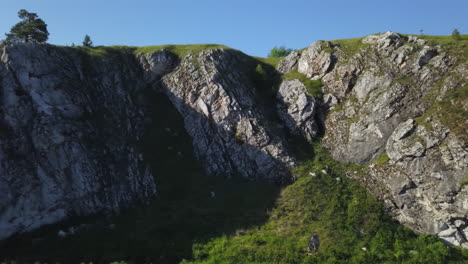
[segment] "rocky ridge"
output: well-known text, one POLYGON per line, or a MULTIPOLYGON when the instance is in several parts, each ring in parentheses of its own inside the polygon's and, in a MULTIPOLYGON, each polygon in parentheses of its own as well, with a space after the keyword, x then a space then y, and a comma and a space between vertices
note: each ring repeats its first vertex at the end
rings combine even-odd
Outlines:
POLYGON ((274 109, 265 109, 260 102, 262 98, 252 73, 259 62, 235 50, 215 48, 194 52, 179 57, 167 49, 144 54, 115 52, 107 56, 84 55, 75 49, 38 45, 1 44, 2 56, 0 67, 1 94, 0 131, 0 189, 0 216, 3 237, 64 219, 73 214, 83 215, 105 210, 115 210, 148 199, 156 193, 154 177, 139 147, 146 122, 158 122, 147 115, 142 91, 151 90, 165 94, 183 118, 187 133, 192 137, 194 152, 208 174, 233 176, 238 174, 251 179, 258 178, 281 184, 294 180, 289 171, 297 165, 296 157, 290 149, 288 135, 298 135, 312 142, 324 133, 322 142, 336 160, 364 165, 364 173, 350 171, 348 176, 356 179, 382 200, 393 217, 416 231, 436 234, 448 243, 468 247, 468 199, 466 179, 468 163, 468 150, 463 123, 456 128, 441 119, 434 107, 445 102, 459 106, 459 100, 446 98, 467 85, 467 62, 450 54, 444 47, 434 45, 416 37, 387 32, 348 42, 318 41, 305 50, 293 52, 278 65, 278 72, 285 74, 296 71, 311 80, 321 80, 324 98, 313 98, 300 80, 282 80, 273 99, 274 109), (270 119, 273 111, 277 118, 270 119))
POLYGON ((131 57, 108 59, 85 56, 73 49, 57 48, 44 45, 12 44, 0 43, 0 50, 0 240, 15 233, 27 231, 77 215, 86 215, 103 211, 117 211, 121 208, 146 201, 156 193, 154 178, 136 144, 142 135, 144 114, 134 101, 138 90, 144 88, 145 84, 141 82, 131 57))
POLYGON ((250 58, 234 50, 213 49, 179 58, 169 51, 160 51, 138 55, 111 49, 104 50, 104 54, 89 54, 78 49, 42 45, 1 43, 0 81, 1 96, 0 121, 0 152, 0 239, 74 216, 88 215, 103 211, 118 211, 122 208, 147 201, 156 194, 155 178, 141 148, 143 135, 147 124, 157 122, 149 114, 144 93, 149 90, 166 94, 183 118, 187 132, 193 139, 194 152, 209 174, 230 176, 239 175, 253 179, 258 178, 281 184, 289 183, 293 179, 289 171, 295 164, 295 159, 286 148, 285 138, 275 133, 264 117, 263 110, 257 106, 255 86, 248 72, 240 70, 250 58))
MULTIPOLYGON (((251 78, 246 71, 241 70, 243 66, 249 63, 246 56, 234 50, 213 49, 202 51, 198 54, 190 54, 183 58, 175 69, 155 82, 158 78, 157 66, 158 62, 154 55, 147 56, 146 62, 152 66, 146 69, 146 79, 154 89, 160 89, 165 93, 179 112, 183 116, 186 130, 193 140, 193 145, 196 156, 204 165, 206 172, 210 174, 231 176, 237 174, 250 178, 261 178, 279 183, 286 183, 292 179, 288 171, 295 165, 294 157, 286 150, 284 139, 274 133, 267 123, 263 112, 256 104, 256 90, 251 78)), ((167 52, 161 51, 156 54, 163 54, 167 52)))
POLYGON ((465 108, 455 123, 460 123, 458 128, 450 127, 452 122, 440 122, 451 116, 438 115, 433 105, 440 105, 449 94, 467 88, 468 63, 461 58, 453 56, 442 46, 434 46, 422 39, 412 36, 404 36, 391 32, 373 35, 351 43, 318 41, 300 53, 292 53, 280 63, 278 70, 285 73, 296 70, 309 78, 322 80, 326 100, 330 109, 326 117, 324 143, 336 160, 366 165, 366 172, 361 175, 351 172, 349 176, 362 182, 373 193, 382 199, 391 215, 414 230, 437 235, 450 244, 468 247, 468 189, 465 183, 468 173, 468 145, 466 139, 466 99, 455 97, 448 103, 448 107, 465 108))

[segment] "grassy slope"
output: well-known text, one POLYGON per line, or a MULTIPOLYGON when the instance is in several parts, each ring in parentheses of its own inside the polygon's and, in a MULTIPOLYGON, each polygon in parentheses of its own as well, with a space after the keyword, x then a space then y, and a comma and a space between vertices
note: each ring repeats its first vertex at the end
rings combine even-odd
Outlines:
MULTIPOLYGON (((429 106, 426 112, 420 117, 416 119, 418 123, 427 127, 430 128, 431 122, 426 121, 434 118, 439 120, 445 125, 450 128, 453 133, 467 141, 468 139, 468 124, 467 120, 468 112, 468 85, 460 85, 467 82, 462 77, 453 72, 450 72, 447 77, 433 87, 431 91, 424 96, 424 103, 429 106), (441 100, 437 100, 437 97, 440 93, 441 88, 445 81, 449 76, 458 81, 459 87, 456 89, 447 93, 441 100)), ((432 45, 440 45, 444 51, 458 58, 456 64, 465 63, 468 61, 468 35, 461 35, 461 40, 456 41, 450 36, 428 36, 424 35, 419 37, 427 41, 432 45)))
POLYGON ((302 82, 306 88, 308 92, 308 94, 316 98, 323 98, 322 84, 320 79, 316 80, 311 80, 304 75, 304 74, 300 73, 296 70, 294 70, 283 75, 283 79, 288 80, 296 79, 302 82))
MULTIPOLYGON (((319 146, 314 147, 316 153, 306 152, 303 164, 294 172, 299 179, 293 184, 282 189, 265 183, 206 176, 194 160, 189 136, 184 132, 182 119, 163 96, 156 94, 147 94, 153 117, 159 122, 148 128, 143 147, 146 159, 150 160, 153 172, 157 176, 159 196, 148 205, 125 211, 120 216, 83 218, 60 224, 45 227, 36 232, 11 239, 7 245, 0 248, 0 256, 18 258, 27 261, 44 260, 68 263, 83 261, 106 263, 117 260, 139 263, 150 261, 161 263, 177 263, 185 259, 185 263, 466 263, 468 253, 455 248, 447 248, 434 237, 423 235, 419 236, 391 221, 383 212, 380 203, 355 182, 344 177, 346 169, 359 170, 364 168, 333 162, 319 146), (84 228, 75 235, 62 239, 57 238, 56 233, 67 225, 82 222, 98 223, 93 226, 84 228), (315 254, 308 254, 306 250, 308 238, 314 233, 318 233, 321 241, 320 249, 315 254), (214 199, 209 196, 213 190, 217 194, 214 199), (108 228, 111 224, 115 225, 113 229, 108 228)), ((131 52, 150 52, 167 48, 181 57, 191 51, 197 52, 204 48, 217 48, 221 45, 204 45, 176 46, 168 45, 139 48, 122 46, 90 48, 79 48, 92 55, 104 56, 117 50, 131 52)), ((356 40, 336 40, 351 54, 360 46, 356 40)), ((258 63, 264 65, 265 71, 277 65, 279 59, 257 58, 258 63)), ((271 89, 272 83, 260 76, 258 82, 271 89)))
POLYGON ((328 154, 316 146, 315 158, 306 162, 295 171, 298 180, 293 184, 283 189, 269 218, 265 224, 222 236, 209 242, 197 242, 194 246, 194 259, 183 262, 200 264, 217 263, 466 263, 468 256, 466 251, 448 248, 432 236, 418 235, 392 221, 385 215, 379 202, 355 182, 343 176, 345 171, 351 169, 360 169, 353 166, 338 163, 328 158, 328 154), (312 234, 318 234, 321 242, 319 250, 313 254, 308 254, 306 250, 308 240, 312 234))
POLYGON ((450 36, 440 36, 422 35, 418 35, 416 36, 420 38, 426 40, 432 45, 440 45, 444 47, 444 48, 448 50, 448 52, 460 58, 465 61, 468 60, 468 35, 461 35, 461 40, 457 41, 456 41, 450 36))
POLYGON ((185 56, 190 53, 196 54, 203 50, 223 48, 221 49, 232 49, 229 47, 224 45, 214 44, 199 44, 177 45, 173 45, 167 44, 169 45, 142 46, 144 47, 124 46, 118 45, 110 46, 106 46, 86 47, 80 46, 74 47, 90 55, 99 56, 104 56, 112 54, 112 52, 129 52, 134 54, 143 53, 150 53, 158 51, 165 50, 169 51, 180 57, 180 58, 185 56))

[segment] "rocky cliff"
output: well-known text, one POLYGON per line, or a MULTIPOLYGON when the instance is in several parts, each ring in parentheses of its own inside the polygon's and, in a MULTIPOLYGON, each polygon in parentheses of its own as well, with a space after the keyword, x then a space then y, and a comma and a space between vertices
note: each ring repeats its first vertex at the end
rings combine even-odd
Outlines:
POLYGON ((284 184, 292 181, 289 171, 295 165, 295 159, 287 150, 284 136, 278 135, 265 117, 264 111, 257 104, 257 95, 250 71, 241 68, 253 63, 251 58, 237 51, 218 49, 206 50, 180 58, 168 51, 160 51, 136 56, 132 53, 110 48, 98 51, 54 46, 1 43, 0 79, 1 100, 0 109, 0 239, 15 233, 27 231, 74 216, 87 215, 103 211, 112 211, 146 201, 156 194, 155 178, 142 151, 143 137, 147 125, 158 122, 149 113, 145 91, 159 92, 167 95, 184 120, 187 132, 192 137, 195 154, 209 174, 232 176, 240 175, 250 178, 262 178, 268 181, 284 184))
POLYGON ((145 201, 156 193, 154 178, 137 146, 143 131, 144 113, 135 101, 139 90, 145 87, 135 60, 131 57, 121 55, 110 57, 87 56, 75 49, 38 45, 18 45, 1 43, 0 49, 0 238, 5 238, 14 233, 26 231, 76 215, 86 215, 102 211, 114 210, 145 201))
POLYGON ((153 91, 167 97, 183 118, 187 133, 191 136, 195 154, 208 174, 267 179, 272 182, 284 184, 295 180, 289 171, 299 164, 291 138, 299 136, 311 142, 323 136, 322 143, 336 160, 360 165, 362 170, 348 172, 348 176, 356 179, 382 200, 393 217, 416 231, 436 234, 449 243, 468 247, 468 149, 466 132, 468 70, 467 59, 454 48, 435 44, 419 38, 389 32, 360 39, 327 42, 320 41, 303 50, 294 52, 278 64, 277 71, 266 76, 261 65, 267 65, 235 50, 223 48, 211 48, 180 55, 168 49, 136 54, 115 49, 105 49, 105 54, 89 54, 78 49, 40 45, 1 44, 0 81, 1 98, 0 113, 0 238, 63 219, 71 215, 83 215, 105 210, 114 210, 147 200, 156 193, 155 176, 140 148, 147 123, 158 124, 146 108, 144 91, 153 91), (321 83, 324 97, 310 92, 310 82, 321 83), (267 97, 259 84, 270 84, 267 97), (275 82, 263 82, 270 77, 275 82))
POLYGON ((250 58, 235 50, 211 49, 188 55, 183 58, 171 72, 162 77, 159 71, 162 61, 170 65, 176 65, 176 58, 168 56, 166 51, 156 52, 152 54, 138 54, 140 60, 145 66, 146 79, 154 89, 160 89, 167 95, 184 119, 185 127, 188 133, 192 137, 194 150, 197 157, 204 165, 206 172, 210 174, 232 175, 237 174, 250 178, 261 178, 280 183, 289 182, 291 177, 289 171, 295 163, 294 159, 286 148, 285 139, 275 133, 258 103, 259 96, 249 72, 250 58))
POLYGON ((369 191, 381 198, 392 216, 416 231, 436 234, 449 243, 468 247, 468 190, 466 182, 468 176, 467 107, 468 63, 461 50, 431 43, 413 36, 404 36, 390 32, 355 40, 330 42, 318 41, 303 51, 290 54, 277 68, 282 72, 297 71, 312 79, 322 79, 326 105, 329 110, 326 117, 324 143, 336 160, 365 165, 365 172, 360 174, 350 172, 349 176, 355 178, 367 186, 369 191))

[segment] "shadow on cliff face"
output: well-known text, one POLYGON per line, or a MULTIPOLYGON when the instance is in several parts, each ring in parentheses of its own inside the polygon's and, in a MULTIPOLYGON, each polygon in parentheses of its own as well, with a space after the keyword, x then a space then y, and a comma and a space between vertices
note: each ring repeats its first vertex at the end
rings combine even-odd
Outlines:
MULTIPOLYGON (((0 257, 30 262, 41 261, 70 263, 78 261, 100 263, 107 263, 118 260, 125 260, 132 263, 178 263, 184 259, 191 259, 193 243, 202 243, 223 235, 231 235, 242 234, 244 229, 260 226, 268 220, 270 210, 274 207, 281 188, 257 179, 248 179, 239 176, 207 175, 195 157, 192 139, 186 132, 183 118, 173 105, 181 102, 170 102, 167 96, 149 87, 145 91, 131 90, 133 99, 139 102, 145 114, 144 126, 145 130, 141 143, 145 161, 149 163, 156 182, 157 196, 150 203, 140 205, 135 208, 122 211, 120 215, 98 215, 85 218, 73 218, 65 222, 43 228, 32 233, 14 237, 0 246, 0 257), (62 229, 69 234, 70 227, 78 227, 79 231, 72 235, 61 237, 57 235, 62 229)), ((299 138, 290 135, 282 126, 276 112, 275 98, 280 78, 275 70, 264 63, 266 75, 260 77, 254 68, 261 63, 244 55, 239 55, 248 61, 247 77, 251 87, 256 89, 255 106, 265 119, 259 121, 269 133, 287 142, 288 152, 295 153, 299 160, 311 154, 310 144, 299 138)), ((209 124, 212 133, 230 133, 190 107, 186 107, 184 116, 191 116, 203 123, 209 124)), ((257 157, 269 159, 278 164, 277 171, 288 171, 281 162, 273 159, 267 154, 243 142, 235 142, 242 145, 243 149, 257 157)), ((284 179, 270 179, 283 184, 291 182, 290 175, 285 175, 284 179)), ((138 77, 144 79, 142 71, 138 77)))
MULTIPOLYGON (((151 104, 149 110, 155 122, 149 124, 143 146, 146 160, 152 165, 158 188, 158 196, 153 204, 148 208, 136 210, 144 216, 149 212, 149 217, 139 223, 136 232, 140 231, 146 238, 139 241, 141 247, 135 247, 135 262, 154 260, 160 263, 177 263, 184 259, 190 259, 192 255, 192 246, 194 242, 207 241, 215 237, 225 234, 233 234, 247 228, 264 223, 268 218, 269 210, 273 207, 280 188, 274 185, 255 180, 248 180, 240 176, 227 177, 223 175, 208 176, 195 158, 192 145, 192 140, 185 130, 183 119, 166 97, 155 92, 150 92, 146 95, 151 104)), ((201 119, 205 117, 193 110, 192 114, 196 115, 201 119)), ((129 214, 129 220, 134 217, 129 214)))
MULTIPOLYGON (((32 233, 14 237, 6 242, 0 249, 1 259, 14 259, 25 262, 43 261, 69 263, 82 262, 107 263, 118 260, 123 260, 133 263, 176 263, 192 257, 192 247, 195 242, 204 242, 225 234, 242 233, 244 229, 263 224, 269 218, 269 212, 274 206, 280 187, 257 180, 248 180, 239 176, 226 177, 222 175, 207 176, 193 154, 192 140, 185 130, 182 118, 165 95, 152 91, 145 91, 143 95, 146 120, 145 121, 146 131, 142 141, 142 147, 145 159, 150 165, 157 184, 157 197, 148 204, 124 211, 118 216, 101 215, 85 218, 76 218, 59 224, 46 227, 32 233), (61 237, 57 235, 61 230, 68 232, 70 226, 79 227, 79 231, 72 235, 61 237)), ((255 147, 247 146, 254 151, 255 147)))

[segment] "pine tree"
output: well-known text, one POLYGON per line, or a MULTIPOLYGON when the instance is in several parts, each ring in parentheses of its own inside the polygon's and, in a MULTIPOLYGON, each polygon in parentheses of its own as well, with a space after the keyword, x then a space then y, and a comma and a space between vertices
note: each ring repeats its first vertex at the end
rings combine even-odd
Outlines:
POLYGON ((455 28, 452 33, 452 37, 456 40, 458 41, 461 40, 461 36, 459 31, 457 31, 459 30, 455 28))
POLYGON ((83 42, 83 46, 87 47, 91 47, 93 46, 93 42, 92 42, 90 37, 89 35, 85 35, 83 42))
POLYGON ((47 28, 47 24, 41 19, 40 19, 36 13, 30 13, 24 9, 21 9, 18 13, 18 17, 22 19, 22 21, 18 23, 11 28, 10 33, 6 33, 7 40, 23 42, 44 43, 47 41, 49 34, 47 28))

